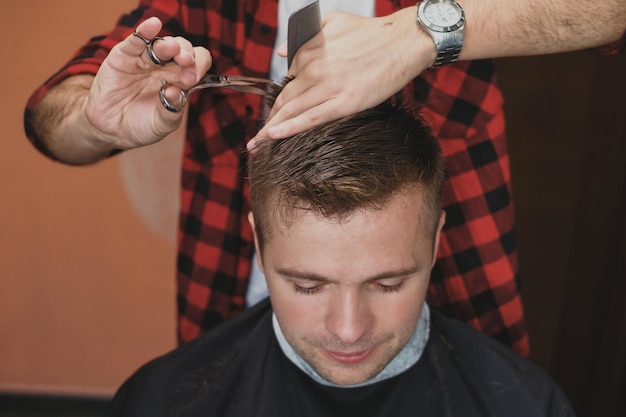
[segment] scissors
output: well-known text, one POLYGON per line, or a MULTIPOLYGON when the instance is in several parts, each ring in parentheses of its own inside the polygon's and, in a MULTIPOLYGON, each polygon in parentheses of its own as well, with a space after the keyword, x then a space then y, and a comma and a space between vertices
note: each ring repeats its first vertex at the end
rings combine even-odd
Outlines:
POLYGON ((180 95, 180 104, 176 106, 169 102, 165 94, 165 88, 169 85, 166 81, 162 81, 162 85, 159 93, 159 97, 162 104, 166 109, 172 112, 179 112, 183 110, 187 103, 188 99, 188 95, 192 92, 200 89, 217 87, 222 88, 227 88, 241 92, 254 94, 264 96, 268 95, 267 87, 275 82, 269 79, 232 75, 219 75, 206 73, 197 84, 190 88, 185 90, 181 90, 180 95))
MULTIPOLYGON (((168 110, 174 112, 181 112, 187 104, 189 94, 195 90, 214 87, 227 88, 241 92, 264 96, 268 94, 267 87, 275 82, 269 79, 232 75, 216 75, 207 73, 197 84, 186 90, 181 90, 181 100, 178 107, 170 103, 165 96, 165 90, 169 83, 163 80, 159 95, 162 105, 168 110)), ((290 15, 288 23, 288 67, 290 66, 293 58, 300 47, 318 33, 321 29, 321 22, 319 2, 316 0, 296 11, 290 15)), ((160 63, 151 48, 153 43, 144 39, 148 46, 148 52, 152 60, 156 63, 160 63)))

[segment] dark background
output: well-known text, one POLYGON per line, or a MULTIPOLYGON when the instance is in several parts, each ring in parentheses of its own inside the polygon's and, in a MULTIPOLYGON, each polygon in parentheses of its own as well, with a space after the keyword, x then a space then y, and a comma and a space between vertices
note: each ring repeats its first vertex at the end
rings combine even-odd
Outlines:
POLYGON ((626 290, 626 102, 626 54, 605 57, 594 50, 540 57, 510 58, 498 61, 499 78, 504 94, 510 152, 523 297, 531 343, 531 359, 547 370, 566 391, 579 416, 626 416, 626 305, 623 300, 626 290))

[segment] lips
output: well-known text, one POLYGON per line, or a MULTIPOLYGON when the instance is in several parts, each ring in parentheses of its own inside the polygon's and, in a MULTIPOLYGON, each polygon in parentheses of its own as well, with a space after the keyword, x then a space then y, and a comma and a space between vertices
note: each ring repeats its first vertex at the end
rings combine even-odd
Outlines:
POLYGON ((343 364, 356 364, 365 361, 371 354, 374 350, 374 348, 359 352, 352 352, 348 353, 327 351, 326 352, 332 359, 343 364))

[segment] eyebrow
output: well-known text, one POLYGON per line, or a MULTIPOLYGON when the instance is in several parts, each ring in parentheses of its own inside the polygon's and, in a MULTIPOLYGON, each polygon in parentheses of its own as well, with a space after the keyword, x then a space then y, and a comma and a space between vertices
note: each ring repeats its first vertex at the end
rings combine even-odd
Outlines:
MULTIPOLYGON (((305 272, 290 268, 277 268, 276 271, 279 275, 286 277, 311 281, 328 282, 332 282, 333 280, 318 274, 310 272, 305 272)), ((365 281, 372 281, 395 278, 404 278, 416 273, 420 270, 419 265, 414 267, 383 272, 367 278, 365 281)))

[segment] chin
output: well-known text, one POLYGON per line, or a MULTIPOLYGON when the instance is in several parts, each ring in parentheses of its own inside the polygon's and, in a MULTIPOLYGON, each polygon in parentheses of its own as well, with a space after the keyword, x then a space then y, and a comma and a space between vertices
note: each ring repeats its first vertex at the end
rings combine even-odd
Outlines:
POLYGON ((338 385, 347 386, 360 384, 373 378, 380 373, 383 369, 358 369, 360 366, 348 366, 348 369, 332 369, 326 368, 319 370, 315 369, 321 377, 328 381, 338 385))

